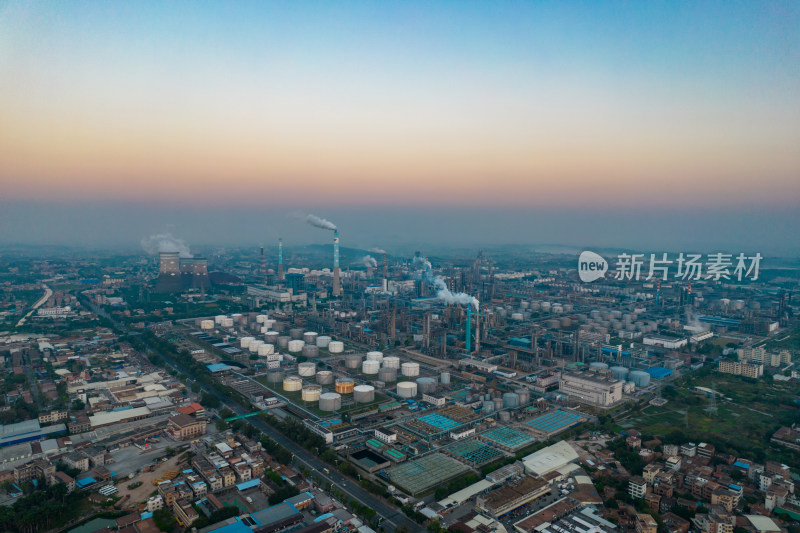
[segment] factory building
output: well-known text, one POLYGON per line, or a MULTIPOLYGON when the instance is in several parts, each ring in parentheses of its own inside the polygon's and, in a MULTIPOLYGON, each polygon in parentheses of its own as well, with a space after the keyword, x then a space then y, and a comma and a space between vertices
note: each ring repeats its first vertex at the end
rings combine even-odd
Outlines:
POLYGON ((574 400, 599 407, 609 407, 622 400, 624 382, 612 377, 590 372, 564 372, 558 389, 574 400))
POLYGON ((183 257, 177 252, 160 252, 159 276, 156 280, 155 292, 181 292, 188 289, 207 289, 210 285, 207 266, 207 259, 202 257, 183 257))
POLYGON ((500 517, 550 492, 550 485, 546 482, 529 476, 525 476, 520 478, 477 498, 476 508, 487 513, 496 518, 500 517))

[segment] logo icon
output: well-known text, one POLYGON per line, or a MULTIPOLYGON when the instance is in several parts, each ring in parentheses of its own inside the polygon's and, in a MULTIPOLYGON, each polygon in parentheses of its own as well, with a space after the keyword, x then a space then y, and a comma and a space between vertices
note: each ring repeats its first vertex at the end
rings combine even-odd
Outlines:
POLYGON ((604 258, 595 252, 588 251, 584 251, 579 255, 578 268, 578 273, 582 282, 592 282, 603 277, 608 270, 608 263, 604 258))

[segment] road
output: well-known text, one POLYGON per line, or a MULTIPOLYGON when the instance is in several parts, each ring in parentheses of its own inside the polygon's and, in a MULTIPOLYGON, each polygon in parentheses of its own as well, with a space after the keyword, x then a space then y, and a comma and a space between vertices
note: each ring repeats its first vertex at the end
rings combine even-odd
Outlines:
POLYGON ((33 306, 29 312, 22 318, 21 318, 17 324, 17 328, 18 327, 22 326, 30 316, 52 296, 53 292, 48 286, 44 285, 45 293, 33 306))

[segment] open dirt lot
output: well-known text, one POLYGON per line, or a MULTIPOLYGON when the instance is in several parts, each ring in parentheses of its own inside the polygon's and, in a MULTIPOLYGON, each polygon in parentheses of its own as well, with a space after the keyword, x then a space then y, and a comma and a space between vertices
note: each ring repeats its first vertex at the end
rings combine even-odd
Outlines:
POLYGON ((164 462, 160 462, 154 471, 150 472, 140 473, 131 480, 123 480, 118 486, 120 490, 120 495, 131 494, 128 502, 132 505, 141 503, 146 500, 156 488, 151 483, 153 480, 158 479, 169 470, 181 470, 186 468, 185 463, 178 467, 178 458, 180 454, 164 462), (139 487, 129 491, 126 486, 136 482, 144 483, 139 487))

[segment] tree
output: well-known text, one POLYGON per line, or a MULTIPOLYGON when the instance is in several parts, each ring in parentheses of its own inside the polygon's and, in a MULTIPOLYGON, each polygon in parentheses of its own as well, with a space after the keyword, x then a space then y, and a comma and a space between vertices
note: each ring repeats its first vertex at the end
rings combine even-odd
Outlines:
POLYGON ((210 394, 206 392, 202 392, 201 399, 200 403, 204 406, 210 408, 220 408, 221 403, 218 397, 214 395, 210 394))
POLYGON ((192 392, 197 393, 199 393, 201 389, 201 387, 199 383, 195 382, 193 384, 192 382, 191 388, 192 392))
POLYGON ((153 516, 154 521, 159 530, 166 532, 172 531, 176 524, 176 520, 168 509, 161 509, 154 511, 153 516))
POLYGON ((223 431, 227 429, 227 421, 226 423, 224 419, 216 419, 215 424, 216 427, 218 431, 223 431))

